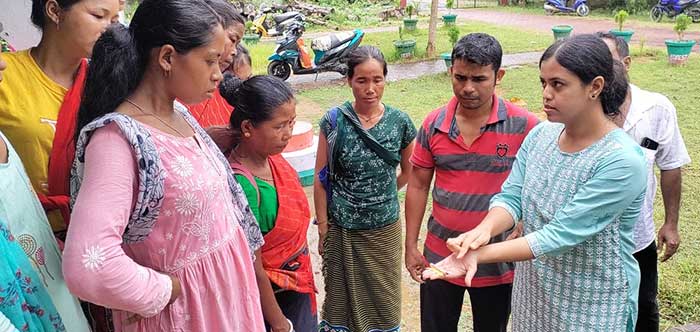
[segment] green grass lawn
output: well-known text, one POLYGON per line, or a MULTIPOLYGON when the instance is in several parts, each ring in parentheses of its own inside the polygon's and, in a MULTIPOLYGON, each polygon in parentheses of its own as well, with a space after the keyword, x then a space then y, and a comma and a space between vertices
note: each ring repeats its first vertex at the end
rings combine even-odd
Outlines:
MULTIPOLYGON (((462 35, 472 32, 482 32, 492 34, 501 42, 505 53, 514 53, 543 50, 551 44, 552 39, 551 34, 537 32, 482 23, 472 22, 458 26, 462 35)), ((397 25, 396 31, 367 33, 362 41, 362 45, 373 45, 380 48, 389 62, 393 63, 405 61, 414 61, 426 59, 425 51, 427 44, 428 28, 419 29, 413 33, 404 33, 404 39, 413 39, 417 41, 415 58, 408 60, 403 60, 396 56, 394 48, 393 41, 399 38, 397 25)), ((253 66, 253 73, 258 74, 265 74, 267 69, 268 58, 274 51, 276 45, 272 42, 261 42, 252 46, 246 46, 250 49, 253 66)), ((437 33, 436 55, 445 52, 451 51, 452 47, 447 36, 447 31, 439 22, 437 33)), ((310 47, 311 41, 305 40, 307 47, 310 47)))
MULTIPOLYGON (((700 107, 700 56, 693 54, 685 67, 672 67, 667 64, 665 53, 652 50, 649 55, 635 58, 630 75, 632 82, 643 88, 662 93, 669 97, 677 108, 680 127, 691 157, 696 162, 684 168, 683 199, 680 217, 680 228, 682 239, 681 250, 668 262, 659 264, 660 300, 663 331, 672 326, 700 320, 700 262, 697 258, 700 253, 700 179, 700 169, 697 165, 700 155, 700 107)), ((420 125, 427 113, 447 101, 452 94, 449 78, 445 73, 416 79, 389 83, 386 88, 383 101, 407 112, 416 125, 420 125)), ((526 101, 529 111, 538 112, 541 108, 541 93, 538 68, 531 66, 508 70, 500 89, 502 96, 507 98, 518 97, 526 101)), ((299 99, 317 105, 322 111, 352 97, 347 85, 303 91, 299 95, 299 99)), ((412 320, 416 317, 406 317, 406 313, 417 316, 418 298, 404 296, 404 320, 412 320)), ((656 220, 664 219, 660 193, 657 193, 656 220)), ((460 331, 471 329, 468 317, 468 307, 464 308, 465 316, 460 324, 460 331)), ((322 114, 318 112, 307 119, 316 123, 322 114)), ((418 331, 417 327, 407 326, 406 331, 418 331)), ((404 286, 410 289, 414 284, 409 283, 404 286)), ((633 49, 634 54, 639 54, 639 50, 633 49)))
MULTIPOLYGON (((463 23, 457 22, 462 36, 472 32, 481 32, 490 34, 497 38, 503 46, 504 53, 513 53, 543 50, 551 44, 552 39, 551 35, 538 32, 532 30, 512 28, 476 22, 463 23)), ((394 51, 393 41, 399 38, 397 26, 395 32, 375 33, 369 34, 363 39, 363 44, 378 46, 383 52, 389 62, 397 62, 404 61, 397 57, 394 51)), ((428 32, 427 28, 419 29, 410 34, 404 34, 404 39, 413 39, 417 41, 414 59, 407 61, 413 61, 426 58, 425 50, 427 46, 428 32)), ((436 54, 453 50, 447 35, 447 30, 443 27, 442 23, 438 23, 436 42, 436 54)))

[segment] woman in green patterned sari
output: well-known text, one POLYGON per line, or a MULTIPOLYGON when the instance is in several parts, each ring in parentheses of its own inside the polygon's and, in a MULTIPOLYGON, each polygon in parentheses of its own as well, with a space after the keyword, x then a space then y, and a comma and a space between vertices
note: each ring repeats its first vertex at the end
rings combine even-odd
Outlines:
POLYGON ((351 53, 348 63, 348 81, 355 99, 329 110, 320 121, 321 132, 315 168, 320 177, 314 182, 314 197, 320 241, 318 250, 322 253, 326 293, 319 330, 344 332, 399 331, 401 316, 401 227, 397 191, 407 183, 410 169, 409 158, 412 152, 416 130, 408 115, 381 102, 387 70, 386 62, 378 48, 363 45, 351 53))

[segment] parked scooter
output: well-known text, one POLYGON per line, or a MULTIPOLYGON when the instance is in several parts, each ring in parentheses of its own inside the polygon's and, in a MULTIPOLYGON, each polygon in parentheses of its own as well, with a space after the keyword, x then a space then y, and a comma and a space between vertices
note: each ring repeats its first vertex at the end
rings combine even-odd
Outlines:
POLYGON ((683 13, 691 17, 693 22, 696 23, 700 22, 700 0, 659 0, 658 4, 651 9, 650 14, 651 19, 656 22, 660 22, 664 15, 670 18, 672 18, 683 13))
POLYGON ((273 15, 271 7, 261 6, 259 13, 252 22, 251 32, 259 35, 262 37, 270 37, 281 36, 286 29, 287 31, 287 26, 293 22, 303 22, 304 18, 302 13, 292 11, 281 14, 273 15), (270 26, 269 21, 271 16, 275 25, 274 27, 270 26))
POLYGON ((278 41, 278 45, 274 53, 269 57, 268 74, 278 77, 284 80, 288 79, 292 72, 296 74, 311 74, 323 72, 337 72, 345 76, 348 70, 347 59, 350 52, 358 47, 365 33, 359 29, 349 32, 336 33, 314 39, 311 46, 314 54, 313 60, 305 47, 301 37, 305 29, 302 22, 292 22, 282 38, 278 41))
POLYGON ((588 6, 586 0, 573 0, 574 2, 572 7, 567 7, 567 0, 546 0, 544 6, 545 13, 548 15, 552 15, 556 13, 571 13, 575 12, 579 16, 586 16, 591 12, 588 6))

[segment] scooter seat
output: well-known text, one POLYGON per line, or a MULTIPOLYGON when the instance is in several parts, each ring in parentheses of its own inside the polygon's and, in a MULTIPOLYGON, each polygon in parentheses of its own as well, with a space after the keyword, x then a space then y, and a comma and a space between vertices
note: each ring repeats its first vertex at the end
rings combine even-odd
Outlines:
POLYGON ((341 32, 317 38, 313 40, 311 48, 315 51, 326 51, 330 50, 351 40, 355 37, 355 32, 341 32))
POLYGON ((281 14, 274 16, 274 20, 276 24, 279 24, 287 20, 296 16, 300 15, 300 13, 295 11, 290 11, 292 12, 289 12, 281 14))

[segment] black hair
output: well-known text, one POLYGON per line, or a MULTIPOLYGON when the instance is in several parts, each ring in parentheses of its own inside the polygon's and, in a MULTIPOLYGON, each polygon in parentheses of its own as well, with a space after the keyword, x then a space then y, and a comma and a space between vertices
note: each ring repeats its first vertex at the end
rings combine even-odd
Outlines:
MULTIPOLYGON (((46 23, 47 19, 46 14, 46 5, 49 0, 32 0, 31 17, 31 22, 40 29, 42 29, 46 23)), ((81 1, 82 0, 56 0, 61 9, 65 11, 70 9, 72 6, 81 1)))
POLYGON ((138 7, 128 29, 120 24, 112 24, 95 43, 90 65, 88 70, 77 122, 76 137, 84 126, 99 117, 114 111, 134 91, 141 81, 150 60, 151 50, 166 45, 171 45, 178 53, 182 54, 208 43, 212 37, 212 30, 217 26, 221 26, 220 19, 211 7, 201 0, 145 0, 138 7))
POLYGON ((230 73, 226 73, 223 79, 219 85, 219 90, 222 96, 228 103, 235 108, 230 118, 230 126, 234 136, 239 140, 241 124, 246 120, 250 121, 254 126, 271 119, 278 107, 294 99, 294 95, 290 86, 285 82, 277 77, 265 75, 258 75, 245 80, 240 79, 230 73))
POLYGON ((236 48, 237 52, 234 58, 233 62, 236 63, 245 63, 249 65, 252 65, 252 60, 249 52, 247 48, 240 44, 238 44, 236 48))
POLYGON ((613 41, 617 52, 620 58, 624 58, 629 56, 630 54, 628 43, 622 38, 614 35, 608 32, 596 32, 596 36, 600 38, 609 40, 613 41))
POLYGON ((604 78, 604 86, 599 97, 605 114, 611 117, 616 116, 619 112, 619 107, 624 103, 628 87, 627 78, 617 66, 623 66, 620 62, 614 60, 608 47, 602 39, 592 34, 582 34, 569 38, 559 40, 550 46, 543 54, 539 63, 540 69, 543 62, 551 58, 555 59, 557 63, 575 75, 586 85, 593 81, 596 77, 600 76, 604 78))
POLYGON ((223 27, 226 29, 237 23, 245 26, 245 21, 244 19, 232 4, 227 1, 223 0, 205 0, 207 4, 211 6, 214 11, 221 17, 223 27))
POLYGON ((499 42, 493 36, 483 33, 471 33, 460 38, 452 50, 452 62, 458 60, 483 66, 491 65, 495 73, 500 69, 502 61, 502 48, 499 42))
POLYGON ((386 78, 388 71, 386 62, 383 54, 377 47, 373 46, 364 45, 357 48, 351 52, 348 56, 347 67, 348 65, 348 77, 352 78, 354 74, 355 67, 369 60, 373 59, 379 62, 383 69, 383 74, 386 78))

